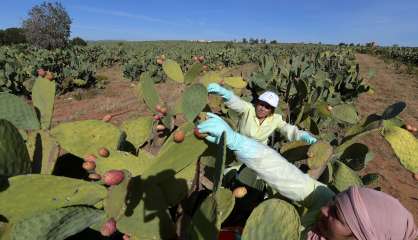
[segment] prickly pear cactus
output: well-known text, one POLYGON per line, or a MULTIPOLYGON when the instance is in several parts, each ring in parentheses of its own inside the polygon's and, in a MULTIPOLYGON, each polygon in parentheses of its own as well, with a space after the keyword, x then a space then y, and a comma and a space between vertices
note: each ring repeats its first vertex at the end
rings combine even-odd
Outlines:
POLYGON ((261 239, 266 240, 299 240, 300 236, 299 227, 300 229, 301 224, 299 216, 295 208, 290 204, 282 200, 276 199, 271 199, 263 202, 253 210, 245 225, 242 237, 243 240, 261 239))
POLYGON ((127 136, 126 140, 131 143, 137 148, 146 142, 152 132, 152 124, 153 120, 152 117, 140 117, 138 118, 126 121, 121 125, 121 129, 127 134, 127 136))
POLYGON ((96 154, 98 150, 103 147, 110 149, 116 149, 119 143, 119 140, 122 132, 112 124, 97 120, 84 120, 82 121, 78 121, 66 123, 62 123, 51 130, 51 134, 59 143, 62 148, 71 153, 81 158, 88 154, 96 154))
POLYGON ((382 117, 385 121, 386 120, 393 118, 397 116, 405 109, 406 105, 406 103, 401 101, 402 102, 398 102, 387 107, 383 113, 382 112, 382 117))
POLYGON ((324 141, 319 141, 312 145, 311 145, 309 149, 307 154, 308 156, 308 160, 307 162, 310 169, 317 169, 323 167, 324 167, 331 157, 333 152, 332 146, 328 143, 324 141))
POLYGON ((18 130, 13 124, 6 120, 0 118, 0 175, 5 176, 12 176, 22 174, 30 173, 31 169, 31 163, 27 149, 23 139, 20 134, 18 130))
POLYGON ((1 118, 9 121, 19 129, 25 129, 32 130, 40 128, 40 124, 36 114, 35 110, 22 99, 12 94, 0 92, 0 114, 1 118))
POLYGON ((169 78, 173 80, 181 83, 184 82, 184 76, 179 64, 173 60, 169 59, 167 59, 164 63, 163 65, 163 69, 169 78))
POLYGON ((9 178, 9 187, 0 193, 0 211, 3 216, 7 218, 9 222, 15 222, 38 213, 58 208, 74 205, 93 205, 106 198, 106 188, 100 185, 77 179, 58 176, 33 174, 31 175, 22 175, 9 178))
POLYGON ((384 135, 385 139, 389 142, 393 150, 399 159, 401 163, 405 168, 414 173, 418 173, 418 140, 408 131, 399 127, 393 126, 384 129, 384 135))
POLYGON ((309 146, 306 142, 302 141, 294 141, 285 144, 280 148, 280 152, 288 161, 293 162, 300 160, 306 159, 307 157, 307 152, 309 148, 309 146))
POLYGON ((350 104, 339 104, 341 105, 334 106, 332 110, 331 109, 332 115, 333 117, 339 121, 351 124, 356 124, 359 120, 359 116, 358 118, 357 112, 354 105, 350 104))
POLYGON ((218 72, 208 72, 202 77, 200 82, 206 87, 211 83, 219 83, 222 78, 221 74, 218 72))
POLYGON ((378 184, 380 175, 375 173, 371 173, 366 175, 361 178, 364 185, 376 185, 378 184))
POLYGON ((132 188, 129 189, 129 193, 126 200, 131 202, 127 207, 125 214, 117 222, 117 227, 120 232, 126 233, 137 239, 172 239, 175 234, 175 228, 168 211, 168 205, 159 187, 155 185, 137 178, 134 178, 132 184, 132 188))
POLYGON ((59 156, 59 146, 57 142, 47 131, 43 130, 36 131, 28 133, 28 138, 26 142, 26 145, 30 155, 30 159, 32 160, 33 164, 33 173, 52 174, 56 161, 59 156))
POLYGON ((42 129, 49 129, 51 124, 52 117, 54 105, 55 92, 56 86, 55 81, 51 81, 45 78, 38 77, 35 81, 34 85, 32 89, 32 95, 33 105, 40 111, 41 121, 41 125, 42 129))
POLYGON ((150 110, 154 113, 156 113, 156 106, 160 103, 162 102, 158 93, 155 88, 153 79, 151 77, 149 72, 146 72, 141 75, 139 85, 143 99, 150 110))
POLYGON ((224 77, 223 79, 225 83, 226 84, 234 88, 236 88, 241 89, 246 87, 247 86, 247 82, 242 79, 242 77, 224 77))
POLYGON ((211 194, 204 200, 193 216, 192 221, 189 227, 188 232, 188 239, 203 239, 217 239, 220 229, 222 223, 229 215, 233 209, 235 203, 235 199, 232 194, 232 192, 226 189, 220 188, 218 191, 211 194))
POLYGON ((206 105, 208 101, 206 88, 201 84, 195 84, 187 88, 183 95, 182 100, 182 110, 186 118, 189 122, 193 122, 193 121, 196 117, 203 109, 206 105))
POLYGON ((218 150, 216 154, 215 170, 214 179, 214 186, 213 191, 215 192, 221 187, 223 175, 225 167, 226 161, 226 155, 227 151, 226 146, 226 136, 225 132, 223 132, 219 142, 218 145, 218 150))
POLYGON ((203 69, 203 65, 199 63, 196 63, 191 66, 191 67, 187 72, 184 77, 184 82, 187 84, 191 84, 195 82, 196 82, 197 78, 202 70, 203 69))
POLYGON ((105 158, 95 155, 97 156, 95 172, 101 175, 108 171, 112 169, 126 169, 130 171, 133 176, 142 175, 152 162, 143 155, 141 153, 138 157, 126 152, 120 151, 111 150, 109 156, 105 158))
POLYGON ((148 168, 147 168, 142 177, 145 178, 150 176, 155 175, 166 170, 173 170, 177 173, 178 172, 189 165, 194 161, 197 161, 198 157, 204 152, 208 145, 202 140, 196 138, 193 132, 194 124, 188 123, 178 128, 185 133, 185 137, 183 142, 179 143, 174 142, 172 134, 167 140, 156 157, 154 163, 148 168))
POLYGON ((11 240, 40 240, 51 239, 62 240, 79 232, 100 221, 104 214, 102 210, 81 206, 71 206, 68 207, 50 210, 46 212, 42 212, 34 215, 15 224, 11 233, 11 240))
POLYGON ((361 179, 357 174, 356 172, 351 169, 343 163, 339 161, 335 161, 333 165, 333 184, 338 191, 340 192, 344 191, 350 187, 351 186, 362 186, 363 184, 362 180, 361 179))
POLYGON ((125 170, 123 170, 124 174, 124 180, 120 183, 117 185, 112 186, 108 189, 108 193, 107 196, 104 201, 104 209, 108 218, 113 218, 117 221, 124 213, 126 209, 126 197, 128 193, 128 186, 131 179, 131 175, 129 171, 125 170))

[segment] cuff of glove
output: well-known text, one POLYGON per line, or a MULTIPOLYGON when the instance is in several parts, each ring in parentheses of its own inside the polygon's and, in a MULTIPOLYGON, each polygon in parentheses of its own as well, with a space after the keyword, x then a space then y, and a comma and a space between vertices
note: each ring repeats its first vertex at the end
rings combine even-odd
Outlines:
POLYGON ((221 93, 222 98, 226 101, 229 101, 234 95, 232 91, 224 89, 221 93))

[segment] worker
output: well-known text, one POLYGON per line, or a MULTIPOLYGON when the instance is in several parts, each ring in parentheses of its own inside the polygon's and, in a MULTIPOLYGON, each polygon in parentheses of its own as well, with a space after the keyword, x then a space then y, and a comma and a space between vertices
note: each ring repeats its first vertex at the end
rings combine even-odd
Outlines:
POLYGON ((212 83, 207 86, 208 93, 214 94, 222 97, 227 107, 239 113, 240 117, 238 125, 238 132, 246 136, 253 138, 262 143, 267 145, 269 136, 277 129, 279 130, 281 134, 285 136, 288 141, 302 140, 310 144, 316 143, 317 139, 307 132, 300 130, 295 126, 287 123, 283 120, 281 114, 275 113, 275 109, 278 107, 279 99, 278 95, 270 91, 266 91, 258 97, 255 107, 250 103, 243 100, 237 96, 231 91, 222 87, 216 83, 212 83))

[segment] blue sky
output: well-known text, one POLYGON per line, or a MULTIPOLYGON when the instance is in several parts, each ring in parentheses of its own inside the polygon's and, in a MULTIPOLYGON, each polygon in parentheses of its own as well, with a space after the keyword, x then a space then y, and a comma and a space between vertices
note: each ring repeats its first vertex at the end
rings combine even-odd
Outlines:
MULTIPOLYGON (((361 43, 376 41, 381 45, 388 45, 397 44, 405 46, 418 46, 418 0, 395 1, 391 0, 369 1, 362 0, 342 1, 334 0, 298 1, 260 0, 256 1, 238 0, 187 1, 177 0, 142 1, 138 0, 61 0, 73 20, 72 29, 72 36, 78 36, 90 40, 139 40, 188 39, 229 40, 247 38, 265 38, 269 40, 275 39, 281 42, 313 42, 332 43, 347 42, 361 43)), ((0 28, 19 26, 31 7, 42 2, 37 0, 2 0, 1 5, 3 10, 0 16, 0 28)))

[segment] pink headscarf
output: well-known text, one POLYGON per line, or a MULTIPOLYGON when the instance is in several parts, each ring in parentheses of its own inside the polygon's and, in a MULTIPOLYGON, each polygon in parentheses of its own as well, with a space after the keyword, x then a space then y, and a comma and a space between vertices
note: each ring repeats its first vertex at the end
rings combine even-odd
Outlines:
MULTIPOLYGON (((340 211, 345 219, 348 226, 358 240, 415 240, 418 236, 418 230, 416 226, 412 215, 398 200, 387 194, 370 188, 354 186, 336 196, 336 206, 340 211)), ((324 240, 325 238, 313 232, 308 232, 308 240, 324 240)))

